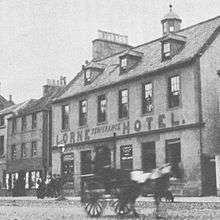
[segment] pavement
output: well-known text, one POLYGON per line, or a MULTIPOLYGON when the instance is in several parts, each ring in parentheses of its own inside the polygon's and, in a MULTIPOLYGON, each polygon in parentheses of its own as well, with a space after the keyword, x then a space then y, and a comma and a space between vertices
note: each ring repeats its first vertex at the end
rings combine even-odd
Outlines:
MULTIPOLYGON (((214 196, 208 196, 206 197, 175 197, 175 202, 192 203, 220 203, 220 197, 214 196)), ((0 201, 56 201, 56 198, 50 198, 38 199, 35 197, 26 196, 24 197, 0 197, 0 201)), ((140 197, 136 200, 138 201, 143 202, 152 202, 154 201, 153 197, 140 197)), ((80 197, 65 197, 66 200, 73 201, 80 201, 80 197)))

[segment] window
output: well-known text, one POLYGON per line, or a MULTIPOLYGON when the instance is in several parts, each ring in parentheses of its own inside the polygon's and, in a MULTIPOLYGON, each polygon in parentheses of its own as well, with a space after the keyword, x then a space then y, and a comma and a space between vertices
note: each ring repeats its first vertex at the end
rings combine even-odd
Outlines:
POLYGON ((12 145, 11 148, 11 159, 14 160, 16 159, 16 145, 12 145))
POLYGON ((26 130, 27 125, 26 116, 23 116, 21 120, 22 120, 21 130, 24 131, 26 130))
POLYGON ((143 88, 143 97, 142 101, 143 101, 142 105, 143 109, 143 114, 151 112, 153 110, 152 95, 153 91, 152 90, 152 83, 146 83, 148 84, 144 84, 142 90, 143 88))
POLYGON ((81 102, 80 100, 79 106, 80 104, 79 109, 79 125, 81 126, 86 125, 87 121, 87 100, 82 100, 81 102))
POLYGON ((85 151, 81 151, 81 174, 83 175, 87 174, 91 174, 92 172, 92 161, 91 154, 91 150, 87 150, 85 151))
POLYGON ((179 106, 180 102, 180 77, 178 76, 173 76, 168 79, 168 96, 169 108, 171 108, 179 106))
POLYGON ((170 28, 170 32, 174 32, 174 25, 171 25, 170 28))
POLYGON ((119 91, 119 118, 123 118, 128 117, 128 90, 126 89, 119 91))
POLYGON ((12 134, 16 133, 17 129, 17 122, 16 118, 13 118, 12 121, 12 134))
POLYGON ((88 68, 85 72, 84 78, 85 84, 86 85, 90 84, 91 83, 92 75, 90 68, 89 70, 88 68))
POLYGON ((148 172, 152 171, 151 170, 156 168, 156 159, 155 146, 155 142, 146 142, 148 143, 143 143, 142 146, 142 167, 143 171, 148 172))
POLYGON ((98 96, 98 121, 99 123, 107 121, 106 120, 106 102, 107 104, 106 100, 105 95, 100 95, 102 96, 98 96))
POLYGON ((163 32, 166 33, 167 33, 167 23, 163 23, 163 32))
POLYGON ((32 115, 32 129, 35 129, 37 126, 37 115, 38 114, 34 113, 32 115))
POLYGON ((171 53, 171 47, 170 43, 163 43, 163 58, 165 59, 170 57, 171 53))
POLYGON ((62 171, 63 177, 65 182, 72 182, 74 179, 74 154, 72 153, 68 153, 70 154, 64 154, 63 157, 63 162, 62 171))
POLYGON ((32 142, 31 145, 31 156, 33 157, 37 156, 37 142, 32 142))
POLYGON ((125 71, 126 71, 127 67, 127 57, 123 57, 125 58, 121 58, 120 67, 120 68, 122 72, 125 71))
POLYGON ((65 129, 69 129, 69 115, 70 109, 69 105, 63 105, 62 108, 62 129, 65 130, 65 129))
POLYGON ((37 182, 40 177, 40 171, 31 171, 28 176, 29 176, 29 188, 37 188, 37 182))
POLYGON ((5 122, 4 116, 0 116, 0 126, 4 126, 5 122))
POLYGON ((166 163, 170 163, 172 166, 172 171, 173 177, 180 178, 181 178, 181 171, 180 167, 181 157, 181 152, 180 139, 174 139, 172 140, 167 140, 166 143, 166 163))
POLYGON ((0 155, 3 155, 4 153, 4 136, 0 136, 0 155))
POLYGON ((128 170, 132 170, 133 168, 133 152, 132 145, 124 145, 120 147, 120 157, 121 169, 128 170))
POLYGON ((27 154, 26 153, 26 144, 24 143, 22 143, 21 148, 21 158, 26 158, 27 154))
POLYGON ((16 181, 18 178, 18 173, 12 173, 11 176, 11 189, 14 189, 16 181))

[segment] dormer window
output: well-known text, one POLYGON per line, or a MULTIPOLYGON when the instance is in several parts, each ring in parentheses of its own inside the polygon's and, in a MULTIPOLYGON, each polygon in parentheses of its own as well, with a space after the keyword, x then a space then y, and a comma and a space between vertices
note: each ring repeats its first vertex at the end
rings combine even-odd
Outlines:
POLYGON ((174 32, 174 26, 172 25, 168 28, 170 28, 170 32, 174 32))
POLYGON ((91 78, 92 74, 90 69, 87 69, 85 72, 84 78, 85 84, 86 85, 90 84, 91 82, 91 80, 92 76, 91 78))
POLYGON ((169 42, 165 42, 167 43, 163 43, 163 59, 165 59, 170 58, 171 54, 171 46, 169 42))
POLYGON ((127 64, 128 66, 127 57, 122 57, 124 58, 121 58, 120 68, 121 72, 123 72, 127 70, 127 64))

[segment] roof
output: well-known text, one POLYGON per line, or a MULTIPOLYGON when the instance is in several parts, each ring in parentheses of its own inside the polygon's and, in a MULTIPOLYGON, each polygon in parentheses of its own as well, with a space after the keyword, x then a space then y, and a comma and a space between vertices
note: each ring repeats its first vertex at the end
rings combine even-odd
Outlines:
POLYGON ((27 105, 23 108, 19 109, 18 114, 18 116, 30 114, 36 112, 47 110, 50 110, 52 102, 53 99, 62 91, 63 87, 61 87, 55 86, 57 87, 52 87, 45 96, 41 97, 40 99, 32 100, 26 104, 27 105))
POLYGON ((0 115, 7 115, 13 113, 13 114, 17 114, 19 110, 20 109, 25 107, 27 103, 31 102, 33 100, 29 100, 18 104, 15 104, 3 109, 0 111, 0 115))
POLYGON ((84 76, 83 71, 79 72, 76 76, 66 87, 61 94, 54 102, 58 102, 64 99, 92 91, 92 90, 99 89, 106 86, 132 79, 136 77, 145 76, 153 73, 181 63, 185 63, 191 60, 201 52, 201 51, 218 29, 220 25, 220 16, 214 18, 189 27, 176 32, 176 34, 186 37, 186 42, 183 49, 171 59, 161 62, 161 42, 162 38, 157 39, 153 41, 132 48, 135 50, 143 54, 142 58, 138 65, 125 74, 120 74, 119 62, 119 58, 125 51, 120 52, 108 57, 104 59, 100 59, 98 62, 106 65, 106 67, 102 74, 99 75, 94 82, 89 85, 84 86, 84 76))
POLYGON ((170 11, 162 18, 162 21, 173 19, 180 20, 181 21, 180 17, 175 13, 174 13, 172 9, 172 5, 168 6, 170 7, 170 11))
POLYGON ((6 108, 14 104, 12 101, 9 101, 5 99, 1 94, 0 96, 0 107, 3 106, 3 108, 6 108))

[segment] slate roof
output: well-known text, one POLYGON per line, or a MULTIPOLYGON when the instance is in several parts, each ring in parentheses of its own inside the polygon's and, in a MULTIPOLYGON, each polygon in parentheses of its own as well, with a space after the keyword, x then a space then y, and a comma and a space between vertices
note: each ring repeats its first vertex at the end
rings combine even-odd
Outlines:
POLYGON ((166 68, 177 64, 184 63, 193 59, 196 55, 200 54, 201 50, 207 43, 215 32, 220 26, 220 16, 214 18, 189 27, 183 29, 175 33, 185 37, 186 39, 185 47, 176 55, 170 59, 161 62, 161 40, 164 38, 160 38, 150 42, 131 48, 137 51, 143 53, 143 57, 137 66, 125 74, 120 75, 119 68, 119 58, 124 52, 124 51, 115 54, 106 58, 91 62, 99 62, 99 64, 103 64, 107 66, 106 67, 102 74, 99 75, 94 82, 89 85, 84 86, 84 76, 83 71, 79 72, 76 76, 66 87, 58 98, 53 101, 58 102, 67 98, 89 92, 95 89, 127 80, 143 75, 151 74, 157 71, 161 71, 166 68))
POLYGON ((47 95, 44 96, 39 99, 32 100, 29 102, 28 102, 26 106, 18 111, 18 116, 30 114, 34 112, 37 112, 45 110, 50 110, 51 108, 52 100, 62 91, 63 87, 59 87, 57 86, 52 88, 51 88, 47 95))
POLYGON ((9 101, 5 99, 1 94, 0 97, 0 107, 5 108, 6 108, 14 104, 12 101, 9 101))

